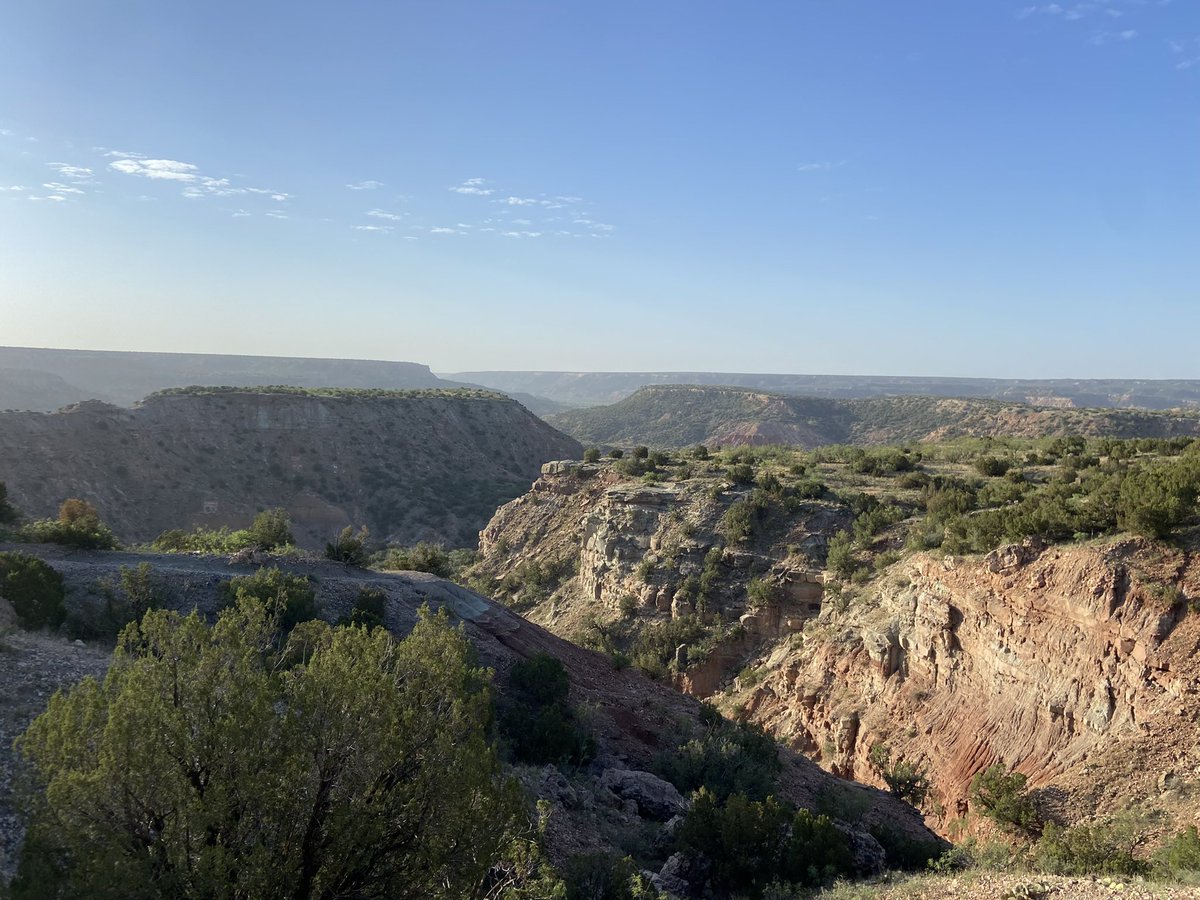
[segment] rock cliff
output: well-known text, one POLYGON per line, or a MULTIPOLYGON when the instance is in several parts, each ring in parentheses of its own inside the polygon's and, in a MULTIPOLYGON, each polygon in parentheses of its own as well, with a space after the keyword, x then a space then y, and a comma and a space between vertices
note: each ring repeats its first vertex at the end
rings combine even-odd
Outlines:
POLYGON ((426 538, 456 545, 470 544, 497 505, 525 491, 545 460, 579 455, 581 447, 506 397, 479 391, 414 391, 410 392, 206 389, 158 394, 129 409, 92 401, 52 413, 0 412, 0 480, 7 483, 12 502, 30 517, 52 516, 63 499, 76 496, 92 502, 122 539, 143 542, 170 528, 246 526, 259 509, 282 506, 290 512, 301 544, 319 547, 345 525, 367 524, 374 538, 408 542, 426 538))
POLYGON ((928 771, 933 791, 926 807, 931 823, 952 836, 977 826, 968 804, 970 779, 997 761, 1026 774, 1044 813, 1068 822, 1116 809, 1132 800, 1171 811, 1185 823, 1199 811, 1190 785, 1200 780, 1200 613, 1200 570, 1191 551, 1127 535, 1051 546, 1032 540, 968 558, 919 552, 897 559, 865 584, 829 589, 821 565, 830 535, 847 526, 846 509, 819 499, 798 504, 783 521, 762 523, 752 541, 726 542, 722 519, 747 492, 727 482, 690 478, 652 484, 620 478, 610 465, 549 464, 531 492, 502 508, 483 532, 477 574, 503 586, 553 557, 562 578, 540 592, 520 588, 509 598, 556 633, 594 644, 616 635, 634 635, 689 621, 710 629, 702 642, 688 637, 663 674, 680 690, 711 699, 731 715, 756 722, 834 774, 882 786, 870 752, 875 743, 928 771), (697 592, 697 578, 713 582, 697 592))
POLYGON ((931 808, 946 827, 964 816, 972 776, 995 761, 1026 774, 1047 812, 1073 819, 1138 799, 1169 807, 1184 797, 1172 795, 1171 787, 1200 775, 1196 697, 1200 689, 1200 617, 1190 610, 1191 599, 1200 594, 1200 571, 1189 553, 1131 538, 1079 546, 1044 548, 1032 541, 966 560, 919 555, 893 568, 876 592, 846 611, 829 610, 793 645, 779 645, 759 662, 765 677, 751 689, 729 691, 732 703, 835 773, 879 784, 868 754, 873 743, 887 743, 894 754, 928 768, 936 799, 931 808))

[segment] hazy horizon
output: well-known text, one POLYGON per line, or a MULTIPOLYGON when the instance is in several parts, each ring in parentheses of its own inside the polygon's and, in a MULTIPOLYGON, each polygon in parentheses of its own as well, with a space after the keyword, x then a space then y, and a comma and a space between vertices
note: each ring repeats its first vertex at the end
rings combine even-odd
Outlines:
POLYGON ((0 54, 0 344, 39 347, 413 361, 437 371, 703 372, 1049 379, 1181 379, 1194 376, 1200 198, 1195 100, 1200 72, 1200 7, 1166 0, 1091 0, 1064 4, 780 3, 733 7, 712 4, 394 3, 345 8, 222 0, 195 11, 134 0, 119 15, 84 0, 17 0, 7 12, 0 54))

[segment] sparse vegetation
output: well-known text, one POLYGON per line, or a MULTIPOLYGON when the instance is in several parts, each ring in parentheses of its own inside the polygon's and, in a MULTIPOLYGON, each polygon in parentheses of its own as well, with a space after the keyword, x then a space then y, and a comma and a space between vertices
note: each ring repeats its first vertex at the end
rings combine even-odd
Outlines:
POLYGON ((106 524, 102 522, 96 508, 85 500, 70 498, 62 502, 56 519, 35 520, 21 528, 18 534, 20 540, 35 543, 53 543, 81 549, 110 550, 119 547, 116 537, 106 524))
POLYGON ((326 544, 325 558, 350 565, 361 567, 366 565, 369 557, 366 545, 369 538, 369 531, 364 525, 356 534, 352 526, 346 525, 334 540, 326 544))
POLYGON ((672 751, 659 756, 655 763, 655 770, 679 789, 684 795, 703 788, 718 800, 724 800, 737 793, 753 800, 762 800, 777 790, 777 780, 781 767, 778 747, 775 740, 758 727, 725 719, 712 706, 706 706, 702 715, 703 733, 682 743, 672 751))
POLYGON ((501 734, 514 759, 520 762, 535 764, 582 765, 595 754, 595 742, 587 730, 580 726, 568 702, 569 678, 561 662, 544 653, 513 665, 509 678, 513 696, 503 706, 499 719, 501 734))
POLYGON ((21 624, 27 628, 56 628, 63 623, 66 615, 64 604, 65 595, 62 577, 58 572, 41 560, 21 553, 0 553, 0 595, 11 604, 21 624))
POLYGON ((486 672, 472 666, 466 640, 440 616, 424 615, 410 636, 397 644, 384 630, 334 629, 316 622, 296 630, 280 649, 270 649, 278 624, 264 607, 244 598, 210 627, 198 617, 154 611, 126 631, 103 684, 90 679, 55 698, 19 741, 38 789, 29 796, 30 827, 12 891, 15 900, 72 897, 118 900, 129 897, 320 897, 333 884, 353 896, 455 899, 472 895, 491 867, 520 845, 528 823, 525 802, 514 782, 502 779, 495 754, 485 741, 491 701, 486 672))
POLYGON ((221 592, 225 607, 234 607, 245 602, 255 602, 261 604, 277 625, 281 634, 285 636, 299 623, 316 618, 318 612, 314 591, 307 577, 289 574, 276 567, 262 567, 252 575, 235 577, 222 585, 221 592))
POLYGON ((972 780, 970 788, 971 802, 976 805, 984 815, 992 819, 1003 828, 1021 834, 1036 834, 1040 826, 1040 821, 1032 801, 1025 788, 1027 779, 1025 775, 1007 769, 1003 764, 997 763, 977 774, 972 780))

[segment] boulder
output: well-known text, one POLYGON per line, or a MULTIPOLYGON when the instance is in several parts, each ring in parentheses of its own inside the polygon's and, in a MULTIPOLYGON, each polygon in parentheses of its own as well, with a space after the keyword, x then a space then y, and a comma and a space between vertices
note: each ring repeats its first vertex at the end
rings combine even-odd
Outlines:
POLYGON ((641 816, 665 822, 685 810, 686 803, 676 788, 668 782, 648 772, 638 770, 616 769, 606 769, 600 779, 600 787, 609 791, 622 800, 634 800, 641 816))
POLYGON ((886 851, 876 838, 867 832, 834 823, 836 827, 843 833, 847 840, 855 871, 858 875, 867 877, 878 875, 887 869, 886 851))
POLYGON ((652 876, 651 882, 656 889, 670 897, 686 897, 691 895, 692 891, 689 878, 692 874, 692 867, 687 858, 681 853, 674 853, 664 864, 658 874, 652 876))

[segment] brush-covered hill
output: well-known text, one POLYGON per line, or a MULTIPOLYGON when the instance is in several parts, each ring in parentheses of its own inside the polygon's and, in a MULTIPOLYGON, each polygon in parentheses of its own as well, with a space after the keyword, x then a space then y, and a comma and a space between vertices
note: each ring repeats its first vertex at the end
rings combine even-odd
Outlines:
POLYGON ((1135 379, 1000 379, 957 377, 884 376, 699 372, 586 372, 478 371, 445 376, 510 393, 517 391, 535 395, 577 408, 615 403, 643 387, 653 385, 688 384, 715 386, 736 386, 764 392, 841 399, 914 395, 937 397, 969 397, 1061 407, 1101 407, 1167 409, 1200 406, 1200 380, 1135 379))
POLYGON ((30 518, 52 516, 63 499, 74 496, 91 502, 124 541, 148 541, 169 528, 245 527, 260 509, 282 507, 290 513, 297 539, 305 546, 320 546, 346 525, 368 525, 374 540, 434 540, 457 546, 470 545, 497 506, 525 491, 545 461, 580 455, 580 446, 505 396, 483 391, 391 391, 197 388, 161 392, 128 409, 92 401, 51 413, 0 412, 0 480, 7 484, 11 501, 30 518))
POLYGON ((1200 434, 1200 413, 1182 410, 1167 412, 1112 408, 1078 409, 1038 406, 995 400, 905 396, 846 400, 796 396, 732 387, 669 385, 643 388, 619 403, 551 415, 547 420, 585 443, 605 445, 643 444, 664 447, 784 444, 805 447, 844 443, 874 445, 955 439, 961 437, 1051 437, 1073 434, 1119 438, 1189 436, 1200 434))
MULTIPOLYGON (((550 657, 560 663, 569 684, 569 701, 594 744, 584 762, 557 765, 523 762, 512 747, 501 747, 527 794, 545 803, 541 843, 552 864, 571 873, 580 858, 629 856, 646 872, 681 871, 669 865, 680 820, 671 816, 683 812, 688 801, 656 774, 691 742, 709 741, 715 725, 699 702, 651 680, 634 668, 615 668, 608 657, 567 642, 492 601, 458 585, 424 573, 371 571, 322 560, 262 559, 291 577, 309 579, 317 616, 333 623, 345 618, 366 590, 381 600, 381 624, 399 638, 411 631, 422 607, 447 610, 473 646, 481 664, 493 670, 500 710, 523 701, 513 687, 515 666, 550 657)), ((23 828, 11 804, 16 760, 12 742, 58 688, 106 670, 107 660, 98 643, 70 642, 71 625, 112 604, 112 585, 122 584, 125 573, 144 566, 155 586, 159 607, 212 615, 222 606, 221 587, 233 577, 254 577, 257 567, 219 557, 74 551, 48 546, 0 545, 0 549, 34 554, 62 576, 69 635, 0 630, 0 635, 0 784, 0 888, 11 871, 23 828)), ((787 748, 771 748, 772 759, 777 755, 773 791, 786 800, 805 807, 850 809, 854 815, 840 823, 850 838, 856 866, 864 875, 915 851, 936 855, 946 846, 924 827, 913 808, 880 790, 841 781, 787 748)))

